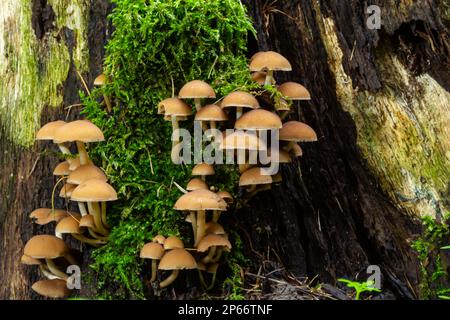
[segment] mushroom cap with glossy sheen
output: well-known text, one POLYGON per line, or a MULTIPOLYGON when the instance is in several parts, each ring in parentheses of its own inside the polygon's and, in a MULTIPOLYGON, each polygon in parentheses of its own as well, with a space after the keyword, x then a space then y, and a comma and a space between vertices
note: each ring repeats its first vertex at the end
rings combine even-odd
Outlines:
POLYGON ((104 136, 102 132, 98 127, 88 120, 76 120, 66 124, 62 126, 55 132, 54 141, 57 143, 62 143, 66 142, 79 141, 87 143, 90 142, 97 142, 105 140, 104 136))
POLYGON ((194 178, 190 180, 186 188, 187 191, 192 191, 200 189, 209 190, 208 186, 202 179, 196 178, 194 178))
POLYGON ((84 202, 110 201, 114 201, 117 200, 117 194, 113 187, 104 181, 100 179, 91 179, 84 182, 74 189, 71 196, 71 200, 75 201, 84 202))
POLYGON ((229 249, 232 247, 230 242, 224 237, 220 235, 211 233, 202 238, 198 244, 197 249, 198 252, 203 252, 207 251, 210 247, 217 246, 225 247, 229 249))
POLYGON ((95 78, 94 82, 94 86, 101 86, 105 84, 106 84, 107 80, 106 75, 102 73, 103 74, 101 74, 95 78))
POLYGON ((77 186, 78 185, 67 183, 65 183, 62 187, 60 191, 59 196, 62 198, 70 198, 73 191, 77 186))
POLYGON ((86 164, 81 166, 80 166, 72 172, 71 172, 67 178, 67 182, 73 184, 80 184, 88 180, 93 179, 98 179, 106 182, 107 178, 105 174, 101 169, 96 166, 92 164, 86 164))
POLYGON ((177 248, 165 253, 160 262, 158 266, 158 270, 173 270, 192 269, 197 269, 197 264, 193 256, 186 250, 181 248, 177 248))
POLYGON ((51 208, 40 208, 31 212, 29 216, 33 221, 35 223, 40 225, 44 225, 51 222, 55 221, 57 222, 68 215, 67 210, 57 209, 52 210, 51 208))
POLYGON ((226 201, 228 203, 233 203, 234 201, 234 199, 232 195, 227 191, 220 191, 216 192, 216 194, 226 201))
POLYGON ((203 81, 199 80, 194 80, 187 83, 183 86, 179 92, 179 93, 178 97, 182 99, 197 98, 215 98, 216 96, 214 91, 212 87, 207 83, 203 81))
POLYGON ((31 257, 27 255, 23 254, 21 257, 21 261, 20 259, 21 264, 30 265, 41 265, 42 263, 43 262, 39 260, 31 257))
POLYGON ((304 123, 297 121, 290 121, 283 124, 283 126, 280 130, 279 135, 279 139, 283 141, 309 142, 317 141, 317 136, 315 132, 311 127, 304 123))
POLYGON ((164 249, 162 245, 156 242, 151 242, 144 245, 140 252, 140 258, 160 260, 164 254, 164 249))
POLYGON ((170 236, 166 238, 163 245, 165 250, 169 250, 179 248, 184 248, 184 244, 183 243, 178 237, 174 236, 170 236))
POLYGON ((227 206, 226 202, 219 196, 213 192, 208 190, 199 189, 194 191, 189 192, 180 197, 175 204, 174 209, 179 210, 193 211, 214 210, 225 211, 227 206))
POLYGON ((212 165, 205 163, 199 163, 193 168, 192 173, 193 176, 214 175, 215 173, 214 168, 212 165))
POLYGON ((57 120, 57 121, 50 122, 41 127, 36 134, 36 140, 53 140, 55 136, 56 131, 63 126, 67 124, 66 122, 61 120, 57 120))
POLYGON ((36 235, 31 238, 26 244, 24 248, 24 254, 33 258, 38 259, 54 259, 63 256, 69 252, 69 249, 66 245, 63 240, 51 235, 36 235))
POLYGON ((63 161, 56 166, 53 172, 53 175, 58 176, 63 176, 71 174, 70 165, 68 161, 63 161))
POLYGON ((46 297, 53 298, 62 298, 70 294, 70 291, 67 286, 67 282, 65 280, 57 279, 53 279, 51 280, 41 280, 36 282, 32 285, 32 289, 39 294, 46 297))
POLYGON ((279 91, 286 97, 292 100, 311 100, 311 97, 309 91, 302 85, 298 83, 294 82, 285 82, 278 87, 278 91, 279 91))
POLYGON ((205 106, 200 110, 196 112, 195 119, 197 121, 224 121, 228 120, 228 116, 227 115, 222 109, 222 108, 214 104, 210 104, 205 106))
POLYGON ((268 70, 283 71, 291 71, 292 67, 288 60, 285 57, 278 53, 273 51, 266 51, 264 52, 259 52, 254 55, 251 60, 249 67, 250 71, 264 71, 268 70))
POLYGON ((253 185, 268 184, 272 183, 272 178, 270 175, 266 175, 262 174, 262 168, 258 167, 255 167, 248 170, 241 174, 239 182, 239 186, 246 186, 253 185))
POLYGON ((282 122, 279 116, 272 112, 262 109, 255 109, 243 114, 235 123, 235 129, 254 130, 265 130, 278 129, 282 127, 282 122))
POLYGON ((293 154, 297 157, 299 157, 303 155, 303 151, 301 147, 297 143, 293 145, 292 150, 293 154))
POLYGON ((225 96, 221 104, 221 108, 236 107, 242 107, 254 109, 260 108, 260 106, 257 100, 252 94, 245 92, 238 91, 234 91, 225 96))
POLYGON ((219 148, 223 150, 266 150, 267 148, 265 143, 254 134, 246 132, 241 130, 237 130, 230 134, 226 134, 220 143, 219 148))
POLYGON ((218 234, 220 235, 225 234, 225 232, 223 228, 220 224, 216 222, 210 221, 205 224, 205 234, 210 234, 210 233, 214 234, 218 234))
POLYGON ((156 235, 152 240, 152 242, 156 242, 160 244, 164 244, 164 243, 166 239, 163 235, 156 235))
POLYGON ((184 117, 186 117, 192 114, 192 110, 190 106, 188 105, 182 100, 178 98, 173 97, 171 98, 167 98, 161 101, 158 105, 158 114, 163 114, 166 116, 170 116, 165 120, 169 120, 171 116, 184 117))
POLYGON ((74 217, 69 216, 65 218, 64 218, 56 225, 55 232, 62 234, 80 234, 81 232, 80 228, 79 227, 79 221, 74 218, 74 217))
POLYGON ((79 227, 84 227, 91 228, 91 229, 96 227, 95 225, 94 218, 91 214, 87 214, 83 216, 82 216, 80 220, 79 221, 79 227))

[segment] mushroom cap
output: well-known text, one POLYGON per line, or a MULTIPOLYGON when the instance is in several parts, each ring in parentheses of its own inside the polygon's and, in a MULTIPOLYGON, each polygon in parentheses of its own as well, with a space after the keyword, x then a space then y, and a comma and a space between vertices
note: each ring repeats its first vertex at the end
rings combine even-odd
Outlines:
POLYGON ((294 82, 285 82, 278 87, 278 91, 282 93, 284 96, 292 100, 311 100, 311 97, 309 91, 302 85, 298 83, 294 82))
POLYGON ((299 157, 303 155, 303 151, 299 144, 297 143, 293 145, 292 150, 293 154, 297 157, 299 157))
POLYGON ((36 134, 36 140, 53 140, 56 132, 59 128, 67 124, 66 122, 61 120, 57 120, 57 121, 50 122, 41 127, 36 134))
POLYGON ((225 232, 223 228, 220 224, 216 222, 210 221, 205 224, 205 234, 210 234, 210 233, 214 234, 218 234, 220 235, 225 234, 225 232))
POLYGON ((317 141, 317 136, 315 132, 311 127, 304 123, 297 121, 290 121, 283 124, 283 126, 280 130, 279 135, 279 139, 283 141, 309 142, 317 141))
POLYGON ((165 254, 162 258, 157 269, 162 270, 173 270, 192 269, 197 269, 197 264, 193 256, 186 250, 181 248, 177 248, 170 251, 165 254))
POLYGON ((65 218, 64 218, 56 225, 55 232, 62 234, 80 234, 81 232, 80 228, 79 227, 79 221, 70 216, 69 216, 65 218))
POLYGON ((202 238, 198 244, 197 249, 198 252, 203 252, 207 251, 210 247, 215 246, 227 247, 228 249, 232 249, 231 243, 224 237, 220 235, 216 234, 209 234, 202 238))
POLYGON ((195 119, 197 121, 224 121, 228 120, 228 116, 227 115, 222 109, 222 108, 214 104, 210 104, 200 108, 202 109, 196 112, 195 119))
POLYGON ((70 198, 73 191, 77 186, 78 185, 67 183, 65 183, 62 187, 60 191, 59 196, 62 198, 70 198))
POLYGON ((251 60, 249 67, 250 71, 263 71, 267 70, 284 71, 291 71, 292 67, 288 60, 285 57, 278 53, 273 51, 266 51, 264 52, 259 52, 254 55, 251 60))
POLYGON ((104 136, 101 130, 95 125, 91 122, 87 120, 76 120, 66 124, 62 126, 55 132, 54 139, 55 143, 60 143, 76 141, 87 142, 97 142, 105 140, 104 136))
POLYGON ((21 264, 30 265, 41 265, 42 263, 43 262, 39 260, 31 257, 27 255, 23 254, 21 257, 21 264))
POLYGON ((199 163, 193 168, 192 173, 193 176, 214 175, 215 173, 214 168, 212 165, 205 163, 199 163))
POLYGON ((106 182, 107 178, 105 174, 101 169, 96 166, 92 164, 86 164, 80 166, 68 175, 67 182, 73 184, 79 185, 88 180, 93 179, 98 179, 106 182))
POLYGON ((258 71, 257 72, 253 72, 251 75, 252 80, 260 85, 264 85, 265 84, 266 72, 258 71))
POLYGON ((237 130, 230 134, 225 135, 220 144, 219 148, 223 150, 266 150, 267 148, 265 143, 254 134, 250 133, 241 130, 237 130))
POLYGON ((218 191, 216 194, 226 201, 228 203, 232 203, 234 202, 234 198, 233 197, 228 191, 218 191))
POLYGON ((257 185, 264 184, 268 184, 272 183, 272 177, 269 175, 263 175, 260 167, 255 167, 248 170, 241 174, 239 182, 239 186, 257 185))
POLYGON ((140 258, 160 260, 164 254, 164 249, 162 245, 158 243, 154 242, 151 242, 144 245, 140 252, 140 258))
POLYGON ((38 259, 53 259, 64 256, 69 250, 63 240, 51 235, 36 235, 31 238, 26 244, 24 248, 24 254, 33 258, 38 259))
POLYGON ((56 166, 53 172, 53 175, 58 176, 62 176, 69 175, 71 172, 69 168, 70 168, 70 166, 68 161, 63 161, 56 166))
POLYGON ((170 236, 166 238, 163 245, 165 250, 168 250, 180 248, 184 248, 184 245, 182 241, 178 237, 174 236, 170 236))
POLYGON ((199 189, 194 191, 189 192, 180 197, 175 204, 174 209, 177 210, 195 211, 208 210, 214 210, 225 211, 227 206, 226 202, 219 196, 213 192, 208 190, 199 189))
POLYGON ((252 94, 245 92, 238 91, 234 91, 225 96, 221 104, 221 108, 234 107, 242 107, 254 109, 260 108, 260 106, 257 100, 252 94))
POLYGON ((107 80, 106 75, 102 73, 103 74, 98 75, 95 79, 94 82, 94 86, 101 86, 105 84, 106 84, 107 80))
POLYGON ((255 109, 243 114, 235 123, 235 129, 256 130, 263 130, 278 129, 283 126, 282 122, 279 116, 272 112, 262 109, 255 109))
POLYGON ((158 114, 163 114, 168 117, 167 118, 166 120, 170 120, 171 116, 184 117, 188 116, 192 114, 192 110, 190 106, 188 105, 182 100, 178 98, 172 97, 174 98, 167 98, 161 101, 158 105, 158 114))
POLYGON ((79 222, 79 227, 95 228, 96 227, 95 225, 94 218, 91 214, 87 214, 83 216, 82 216, 79 222))
POLYGON ((160 244, 164 244, 164 243, 166 239, 164 236, 160 235, 156 235, 152 240, 152 242, 156 242, 160 244))
POLYGON ((74 189, 71 196, 71 200, 75 201, 86 202, 109 201, 113 201, 117 200, 117 194, 113 187, 104 181, 100 179, 91 179, 84 182, 74 189))
POLYGON ((179 92, 179 98, 183 99, 196 98, 215 98, 216 96, 214 91, 212 87, 207 83, 203 81, 199 80, 194 80, 187 83, 183 86, 179 92))
POLYGON ((65 280, 57 279, 53 279, 51 280, 41 280, 36 282, 32 285, 32 289, 37 293, 43 296, 51 298, 62 298, 71 293, 67 286, 67 282, 65 280))
POLYGON ((239 164, 239 171, 241 174, 251 168, 252 168, 256 166, 256 164, 253 164, 245 163, 243 164, 239 164))
POLYGON ((202 179, 198 178, 194 178, 190 180, 186 188, 187 191, 192 191, 200 189, 209 190, 208 186, 202 179))
POLYGON ((30 213, 29 217, 34 220, 33 222, 40 225, 44 225, 54 221, 58 222, 59 221, 63 218, 67 216, 69 214, 64 210, 60 209, 56 209, 52 210, 51 208, 40 208, 35 210, 30 213))

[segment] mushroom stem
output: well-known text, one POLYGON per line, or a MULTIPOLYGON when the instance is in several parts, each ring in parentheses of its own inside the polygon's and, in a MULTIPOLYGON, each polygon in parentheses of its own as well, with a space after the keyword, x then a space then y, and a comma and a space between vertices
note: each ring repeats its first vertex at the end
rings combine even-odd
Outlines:
POLYGON ((156 280, 157 270, 157 260, 153 259, 152 258, 151 269, 151 277, 150 282, 154 282, 156 280))
POLYGON ((96 233, 97 230, 95 229, 88 228, 88 231, 90 235, 91 236, 95 239, 101 240, 106 242, 108 238, 104 236, 101 236, 96 233))
POLYGON ((268 70, 266 76, 264 85, 272 85, 273 83, 273 70, 268 70))
POLYGON ((208 287, 206 283, 201 270, 199 269, 198 268, 198 272, 201 284, 205 289, 208 287))
POLYGON ((111 102, 109 98, 106 94, 103 94, 104 99, 107 109, 108 112, 111 112, 112 111, 112 107, 111 102))
POLYGON ((212 278, 210 286, 208 286, 206 290, 208 291, 212 289, 214 286, 216 278, 217 270, 215 273, 214 271, 212 278))
POLYGON ((78 202, 78 207, 80 212, 82 216, 84 216, 88 214, 86 210, 86 208, 83 202, 78 202))
POLYGON ((202 106, 201 105, 201 99, 199 98, 194 98, 194 101, 196 109, 197 112, 201 110, 202 106))
POLYGON ((286 150, 284 151, 290 152, 295 144, 297 142, 293 141, 289 141, 288 145, 284 148, 286 150))
POLYGON ((200 241, 204 236, 205 230, 205 215, 206 215, 204 210, 201 210, 197 212, 197 235, 195 243, 194 247, 195 246, 196 247, 200 241))
POLYGON ((101 203, 101 218, 103 225, 107 228, 109 228, 109 225, 107 224, 106 207, 106 202, 104 201, 102 202, 101 203))
POLYGON ((207 256, 205 256, 202 260, 202 262, 206 264, 210 262, 214 255, 216 251, 217 247, 216 246, 212 246, 214 247, 210 248, 208 253, 207 256))
POLYGON ((60 270, 56 265, 52 259, 45 259, 49 271, 58 277, 62 278, 62 279, 66 280, 68 279, 68 275, 60 270))
POLYGON ((242 116, 243 112, 243 107, 237 107, 236 112, 236 120, 237 120, 242 116))
POLYGON ((213 211, 213 216, 212 221, 217 223, 220 217, 221 213, 220 211, 216 210, 213 211))
POLYGON ((88 152, 87 154, 86 148, 84 142, 80 141, 76 141, 76 144, 77 146, 80 159, 80 165, 84 165, 88 163, 89 159, 88 152))
POLYGON ((98 239, 92 239, 88 238, 85 236, 81 234, 71 234, 75 239, 84 243, 86 243, 95 246, 103 244, 106 244, 106 242, 102 240, 98 239))
POLYGON ((222 248, 218 248, 216 252, 216 256, 212 258, 210 262, 213 263, 217 263, 215 262, 219 261, 220 258, 222 254, 223 250, 222 248))
POLYGON ((193 235, 194 239, 197 239, 197 229, 196 225, 197 221, 196 217, 195 212, 191 212, 190 215, 191 223, 193 231, 193 235))
POLYGON ((56 279, 61 279, 61 278, 48 271, 42 263, 40 266, 39 265, 40 270, 45 277, 51 280, 56 279))
POLYGON ((105 236, 106 236, 110 233, 104 227, 101 220, 101 215, 98 203, 96 202, 87 202, 88 206, 89 213, 94 216, 94 221, 96 228, 97 228, 99 233, 105 236))
POLYGON ((173 270, 171 274, 166 279, 161 282, 160 283, 160 288, 164 288, 170 285, 177 277, 179 273, 179 270, 173 270))
POLYGON ((210 129, 217 129, 216 122, 217 121, 210 121, 210 129))

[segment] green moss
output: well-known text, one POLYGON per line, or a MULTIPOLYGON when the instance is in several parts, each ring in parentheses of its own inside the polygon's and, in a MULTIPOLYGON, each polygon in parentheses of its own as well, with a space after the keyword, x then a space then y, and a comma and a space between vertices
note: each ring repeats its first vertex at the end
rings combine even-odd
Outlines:
POLYGON ((7 0, 7 4, 2 4, 2 10, 6 10, 2 16, 5 20, 1 21, 3 30, 3 42, 6 49, 0 56, 0 125, 13 143, 27 147, 33 143, 35 133, 40 124, 41 112, 45 106, 60 107, 63 101, 62 86, 67 78, 72 59, 80 72, 86 70, 88 65, 87 44, 87 28, 88 6, 85 1, 75 1, 68 7, 66 1, 60 0, 48 1, 53 6, 56 16, 56 28, 41 40, 37 40, 31 23, 32 14, 30 1, 22 0, 7 0), (64 41, 58 41, 56 34, 64 27, 74 28, 77 35, 76 44, 73 57, 71 57, 68 49, 64 41), (67 8, 74 8, 72 12, 67 8))
MULTIPOLYGON (((192 0, 158 1, 147 1, 115 0, 115 8, 110 17, 115 29, 107 48, 104 71, 113 80, 105 89, 94 91, 91 98, 83 97, 85 105, 83 113, 104 131, 107 141, 94 146, 90 152, 97 162, 102 164, 112 184, 118 191, 120 201, 114 203, 109 213, 112 230, 109 243, 94 252, 95 261, 91 267, 98 273, 100 293, 111 286, 115 287, 115 297, 143 297, 139 251, 143 244, 159 233, 166 235, 179 235, 189 244, 190 229, 182 214, 172 209, 176 200, 181 194, 174 184, 186 185, 190 177, 191 166, 178 166, 171 163, 170 157, 171 141, 171 125, 156 113, 159 101, 172 95, 171 78, 177 92, 185 82, 199 78, 210 83, 216 91, 218 98, 237 88, 244 88, 251 85, 245 54, 248 33, 252 34, 253 28, 241 3, 235 0, 216 0, 201 2, 192 0), (112 114, 108 115, 97 101, 103 92, 112 97, 114 106, 112 114)), ((238 175, 231 166, 216 166, 217 174, 208 180, 208 184, 234 193, 238 175)), ((231 237, 235 247, 228 259, 231 270, 235 270, 234 264, 241 260, 237 237, 231 237)), ((187 121, 182 126, 191 127, 193 122, 187 121)))

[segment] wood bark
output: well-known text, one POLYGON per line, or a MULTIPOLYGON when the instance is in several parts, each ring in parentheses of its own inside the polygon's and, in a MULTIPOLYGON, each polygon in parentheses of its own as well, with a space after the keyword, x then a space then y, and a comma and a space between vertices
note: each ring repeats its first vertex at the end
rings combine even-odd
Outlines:
MULTIPOLYGON (((407 148, 413 148, 414 140, 399 141, 380 149, 369 149, 367 141, 372 135, 365 133, 365 110, 370 110, 370 98, 378 99, 377 93, 405 84, 389 77, 390 63, 395 60, 409 78, 416 79, 425 73, 436 82, 442 97, 449 90, 447 33, 442 18, 442 3, 435 1, 365 1, 347 0, 279 1, 245 0, 258 33, 257 40, 250 38, 250 55, 259 50, 272 50, 280 52, 292 63, 293 72, 276 74, 279 82, 290 80, 302 83, 310 90, 313 100, 298 107, 291 117, 309 124, 318 132, 319 142, 304 145, 305 156, 282 168, 283 184, 255 197, 250 206, 224 217, 230 225, 235 225, 243 240, 246 253, 251 259, 252 271, 272 272, 277 275, 280 265, 297 277, 318 275, 318 281, 334 283, 338 277, 354 278, 371 264, 379 265, 383 274, 383 288, 402 298, 418 298, 418 260, 407 241, 420 232, 417 211, 436 209, 435 216, 449 208, 448 191, 438 181, 449 182, 449 174, 443 167, 449 162, 448 146, 442 140, 441 125, 431 121, 420 120, 419 125, 441 135, 434 143, 439 150, 427 158, 439 159, 436 171, 439 178, 412 184, 430 192, 437 205, 432 208, 431 201, 402 201, 397 193, 405 194, 405 175, 390 179, 405 164, 403 160, 393 161, 392 170, 378 170, 373 161, 407 148), (378 4, 382 9, 382 30, 367 30, 365 10, 369 4, 378 4), (363 99, 353 91, 363 92, 363 99)), ((9 128, 13 111, 1 103, 0 122, 1 145, 0 162, 0 265, 0 299, 21 299, 38 298, 29 288, 38 275, 32 269, 21 266, 19 262, 25 242, 34 234, 51 232, 49 228, 42 228, 31 224, 27 216, 34 208, 50 206, 51 188, 54 182, 50 170, 57 164, 54 156, 40 153, 45 145, 20 143, 9 128)), ((52 91, 63 99, 57 103, 51 99, 45 99, 47 104, 38 113, 37 125, 65 116, 64 107, 79 103, 78 91, 83 87, 76 70, 80 70, 89 85, 100 71, 105 44, 110 28, 105 17, 111 8, 107 1, 76 1, 80 14, 89 17, 84 28, 69 21, 64 24, 54 22, 58 15, 58 6, 65 6, 64 1, 33 0, 31 6, 32 16, 24 22, 33 27, 33 40, 40 49, 34 52, 36 61, 45 61, 47 49, 58 44, 67 48, 68 57, 62 65, 67 68, 63 83, 52 91), (81 28, 87 41, 89 64, 84 68, 79 66, 84 47, 79 45, 81 28)), ((0 33, 6 33, 6 26, 17 29, 20 22, 11 18, 1 21, 4 25, 0 33)), ((437 103, 435 118, 448 119, 450 113, 437 103)), ((412 92, 411 102, 423 103, 427 96, 412 92)), ((398 116, 388 108, 376 116, 398 116)), ((0 71, 12 61, 3 54, 0 71)), ((75 106, 68 119, 75 117, 77 112, 75 106)), ((411 171, 412 177, 420 181, 420 176, 411 171)), ((16 6, 31 5, 24 1, 16 6)), ((394 99, 399 93, 392 90, 394 99)), ((405 104, 412 108, 416 104, 405 104)), ((38 68, 37 73, 46 71, 38 68)), ((413 155, 410 163, 415 164, 413 155)))

